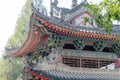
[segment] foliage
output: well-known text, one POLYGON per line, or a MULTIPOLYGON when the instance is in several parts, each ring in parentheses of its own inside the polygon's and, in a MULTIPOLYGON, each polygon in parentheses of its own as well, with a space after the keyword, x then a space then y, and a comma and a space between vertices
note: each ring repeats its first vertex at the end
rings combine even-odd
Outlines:
MULTIPOLYGON (((16 23, 16 26, 15 31, 11 38, 8 40, 7 44, 7 48, 11 48, 19 46, 21 46, 25 39, 26 39, 29 28, 30 17, 32 12, 31 8, 31 4, 32 0, 27 0, 25 6, 24 6, 22 11, 21 14, 21 15, 18 19, 16 23)), ((46 11, 45 7, 42 5, 42 0, 38 0, 40 1, 39 4, 39 6, 40 4, 39 9, 46 11)))
POLYGON ((12 58, 13 59, 0 59, 0 80, 17 80, 18 77, 22 77, 23 69, 23 63, 22 65, 21 60, 17 60, 12 58))
MULTIPOLYGON (((94 14, 94 17, 97 23, 100 27, 102 27, 106 28, 106 33, 107 31, 110 35, 110 33, 112 29, 112 24, 113 20, 117 20, 120 21, 120 0, 104 0, 99 4, 90 4, 88 7, 88 4, 86 9, 90 11, 91 14, 94 14)), ((86 7, 85 5, 84 9, 86 7)))
MULTIPOLYGON (((15 31, 11 38, 9 38, 9 39, 6 46, 8 48, 12 48, 16 47, 21 46, 24 40, 26 39, 29 28, 30 17, 32 12, 31 8, 31 4, 32 0, 26 0, 26 4, 24 6, 20 16, 19 17, 16 23, 16 26, 15 31)), ((5 59, 0 59, 0 80, 16 80, 21 77, 22 77, 23 69, 23 65, 21 59, 19 58, 15 59, 17 58, 9 58, 5 59)), ((46 9, 42 6, 41 5, 41 9, 44 8, 42 9, 46 9)), ((42 4, 43 3, 39 4, 42 5, 42 4)))
POLYGON ((101 2, 102 8, 105 10, 105 14, 108 14, 109 17, 115 20, 116 20, 120 21, 120 0, 104 0, 104 2, 101 2))
POLYGON ((16 23, 16 26, 15 31, 13 36, 12 34, 12 37, 8 40, 7 47, 10 48, 18 46, 20 46, 25 39, 27 34, 29 22, 30 18, 29 18, 31 14, 32 10, 31 12, 31 0, 27 0, 25 6, 24 6, 22 11, 21 14, 21 15, 18 19, 16 23))

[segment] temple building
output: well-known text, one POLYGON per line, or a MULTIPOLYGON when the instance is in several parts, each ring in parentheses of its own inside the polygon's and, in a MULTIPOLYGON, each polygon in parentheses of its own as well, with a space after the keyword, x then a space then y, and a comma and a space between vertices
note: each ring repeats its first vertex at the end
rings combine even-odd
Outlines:
POLYGON ((11 51, 9 56, 14 57, 23 57, 24 69, 24 76, 25 80, 120 80, 120 46, 119 42, 120 30, 119 26, 113 26, 113 31, 112 29, 111 35, 108 35, 105 28, 102 28, 97 24, 93 14, 91 14, 86 10, 82 7, 85 5, 89 5, 90 4, 86 0, 82 0, 81 3, 77 3, 77 0, 72 0, 72 2, 71 9, 59 7, 58 6, 59 1, 57 0, 51 0, 50 9, 51 9, 50 14, 50 16, 46 16, 48 15, 43 12, 45 11, 40 11, 38 3, 40 2, 36 0, 34 0, 32 4, 32 14, 30 20, 28 36, 23 45, 16 50, 15 51, 11 51))

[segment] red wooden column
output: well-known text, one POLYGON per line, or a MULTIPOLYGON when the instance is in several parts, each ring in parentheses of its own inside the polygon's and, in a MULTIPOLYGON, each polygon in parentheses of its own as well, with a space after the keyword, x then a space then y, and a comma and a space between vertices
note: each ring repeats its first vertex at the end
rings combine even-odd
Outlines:
POLYGON ((117 59, 116 62, 115 66, 116 64, 116 68, 120 68, 120 59, 117 59))

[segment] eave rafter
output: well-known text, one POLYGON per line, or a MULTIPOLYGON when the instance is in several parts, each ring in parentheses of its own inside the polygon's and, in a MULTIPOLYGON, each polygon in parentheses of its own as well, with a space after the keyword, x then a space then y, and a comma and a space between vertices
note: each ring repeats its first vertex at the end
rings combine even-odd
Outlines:
POLYGON ((29 31, 29 33, 27 34, 29 34, 27 38, 21 47, 14 53, 10 53, 10 56, 15 57, 22 56, 33 51, 34 51, 34 48, 35 50, 37 46, 36 45, 39 41, 41 32, 39 27, 38 27, 35 29, 33 25, 31 25, 29 31))
MULTIPOLYGON (((35 80, 52 80, 46 77, 36 73, 37 72, 30 71, 29 69, 25 69, 24 72, 33 76, 34 78, 35 76, 35 80)), ((31 79, 30 78, 30 80, 31 80, 31 79)), ((32 80, 33 80, 33 79, 32 78, 32 80)))
POLYGON ((21 47, 14 53, 10 53, 10 55, 8 56, 14 57, 23 56, 24 55, 32 52, 33 53, 37 50, 38 50, 40 46, 42 46, 46 41, 47 43, 48 38, 50 34, 47 33, 46 30, 43 29, 42 25, 40 25, 38 26, 31 23, 30 26, 30 27, 27 39, 25 41, 21 47), (45 35, 44 36, 44 37, 41 36, 45 35), (41 30, 42 29, 44 30, 41 30), (46 33, 43 33, 44 32, 46 33))

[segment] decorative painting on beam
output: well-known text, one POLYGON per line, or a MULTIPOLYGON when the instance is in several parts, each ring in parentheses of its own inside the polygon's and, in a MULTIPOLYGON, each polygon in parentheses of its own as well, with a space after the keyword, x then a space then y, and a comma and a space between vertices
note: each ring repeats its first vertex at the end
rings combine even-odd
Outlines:
POLYGON ((115 53, 101 52, 85 51, 73 50, 68 50, 64 49, 63 51, 62 49, 62 56, 68 56, 77 57, 90 58, 96 58, 109 59, 117 59, 118 57, 115 53))
MULTIPOLYGON (((58 62, 62 60, 62 56, 61 58, 62 54, 62 49, 58 48, 57 49, 53 48, 52 48, 50 53, 45 57, 44 56, 43 58, 41 54, 38 58, 38 63, 41 64, 45 61, 49 63, 50 62, 58 62)), ((44 53, 43 52, 43 54, 44 54, 44 53)))
POLYGON ((58 49, 54 49, 53 47, 52 51, 47 57, 48 62, 58 62, 62 60, 61 54, 62 56, 62 50, 57 48, 58 49))

